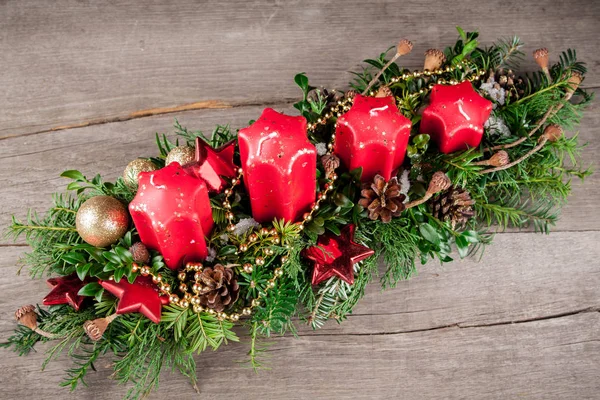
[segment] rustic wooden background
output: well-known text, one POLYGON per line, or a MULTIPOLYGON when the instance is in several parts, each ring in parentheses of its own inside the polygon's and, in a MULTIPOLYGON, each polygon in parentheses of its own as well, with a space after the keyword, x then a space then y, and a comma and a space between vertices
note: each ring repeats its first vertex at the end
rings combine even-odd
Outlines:
MULTIPOLYGON (((242 128, 267 105, 289 112, 299 93, 292 80, 295 73, 305 70, 313 83, 342 89, 360 60, 373 56, 405 36, 416 44, 404 66, 420 68, 425 49, 453 44, 457 24, 468 30, 480 29, 483 44, 518 32, 527 44, 526 53, 545 45, 555 59, 560 51, 573 46, 591 70, 584 86, 600 88, 600 2, 592 0, 558 1, 364 1, 178 1, 58 1, 0 0, 0 228, 6 227, 12 214, 23 217, 28 207, 44 210, 50 203, 50 193, 61 190, 65 182, 57 176, 65 169, 78 169, 87 174, 101 172, 114 179, 133 157, 154 154, 154 132, 170 132, 175 117, 189 127, 209 131, 218 122, 242 128)), ((247 340, 197 358, 202 394, 196 395, 183 377, 165 372, 159 390, 151 398, 254 399, 393 399, 474 398, 579 399, 600 398, 600 175, 596 174, 582 184, 574 181, 574 193, 559 224, 549 237, 528 232, 499 234, 482 261, 466 260, 441 267, 432 263, 421 268, 419 276, 384 294, 374 284, 354 314, 343 325, 331 324, 316 332, 303 328, 297 337, 274 338, 270 350, 272 370, 257 375, 235 362, 245 358, 247 340)), ((68 361, 63 357, 40 373, 45 347, 25 359, 3 349, 0 356, 0 399, 50 399, 119 399, 127 389, 108 380, 111 371, 105 361, 88 378, 89 385, 72 394, 57 387, 68 361)), ((0 246, 0 338, 6 338, 14 327, 13 312, 18 306, 39 301, 46 292, 45 283, 14 275, 16 259, 28 248, 2 239, 0 246)), ((583 156, 586 163, 597 163, 600 150, 600 106, 594 105, 583 120, 579 136, 590 143, 583 156)))

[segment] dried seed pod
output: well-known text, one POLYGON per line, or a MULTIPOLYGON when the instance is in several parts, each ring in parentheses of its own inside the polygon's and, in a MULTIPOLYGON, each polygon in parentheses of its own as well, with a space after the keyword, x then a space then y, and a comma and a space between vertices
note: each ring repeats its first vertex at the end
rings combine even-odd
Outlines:
POLYGON ((400 57, 401 56, 405 55, 411 52, 413 48, 413 46, 412 42, 406 39, 402 39, 399 43, 397 49, 397 53, 400 57))
POLYGON ((141 242, 136 242, 131 246, 129 250, 132 255, 135 262, 141 264, 149 264, 151 256, 146 246, 141 242))
POLYGON ((566 94, 566 100, 569 100, 577 89, 581 83, 583 79, 583 77, 579 72, 575 71, 574 70, 571 74, 570 78, 568 80, 568 86, 566 94))
POLYGON ((83 326, 85 333, 89 336, 91 340, 95 341, 99 341, 102 337, 108 326, 118 315, 116 313, 104 318, 100 318, 90 321, 86 321, 83 326))
POLYGON ((340 165, 340 160, 336 155, 332 154, 326 154, 321 157, 321 161, 324 167, 326 174, 327 175, 328 175, 334 172, 340 165))
POLYGON ((375 96, 375 97, 379 98, 393 96, 393 94, 390 88, 386 86, 383 86, 379 88, 375 96))
POLYGON ((557 141, 559 139, 563 136, 563 130, 559 125, 553 124, 549 124, 545 129, 541 137, 548 141, 553 142, 557 141))
POLYGON ((446 59, 444 53, 437 49, 428 49, 425 53, 424 70, 433 71, 439 69, 446 59))
POLYGON ((541 48, 539 49, 538 49, 533 52, 533 56, 536 62, 540 67, 544 71, 548 69, 549 61, 549 53, 547 48, 541 48))
POLYGON ((37 329, 37 314, 33 305, 27 305, 18 309, 15 313, 15 318, 20 324, 25 326, 34 331, 37 329))
POLYGON ((488 165, 495 167, 499 167, 507 164, 511 161, 507 152, 503 150, 501 150, 496 153, 492 155, 488 161, 488 165))
POLYGON ((426 193, 430 196, 441 191, 446 190, 451 186, 451 181, 445 173, 441 171, 438 171, 433 174, 426 193))

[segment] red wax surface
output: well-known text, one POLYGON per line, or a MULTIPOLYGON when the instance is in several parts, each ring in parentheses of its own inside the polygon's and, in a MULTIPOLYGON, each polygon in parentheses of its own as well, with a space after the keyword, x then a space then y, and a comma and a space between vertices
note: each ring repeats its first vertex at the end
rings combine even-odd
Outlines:
POLYGON ((211 191, 220 192, 227 183, 222 177, 234 178, 236 175, 236 168, 233 162, 233 158, 235 149, 235 139, 216 149, 213 148, 201 138, 197 137, 195 147, 196 151, 195 156, 195 162, 185 167, 186 172, 195 177, 203 179, 211 191))
POLYGON ((382 175, 386 181, 390 179, 403 161, 405 156, 411 128, 411 122, 398 111, 393 96, 379 98, 356 95, 352 106, 349 111, 340 117, 337 123, 334 153, 339 157, 346 168, 350 170, 363 167, 362 182, 371 182, 376 174, 382 175))
POLYGON ((308 211, 315 200, 316 190, 316 149, 307 139, 306 121, 304 117, 287 116, 267 107, 258 120, 250 126, 239 131, 239 147, 245 184, 250 196, 253 218, 260 223, 271 223, 275 218, 295 221, 301 218, 303 213, 308 211))
POLYGON ((150 248, 158 251, 163 255, 166 265, 172 269, 181 268, 186 262, 203 260, 207 254, 207 248, 205 238, 211 231, 213 227, 212 212, 206 185, 203 180, 190 175, 177 163, 175 162, 157 171, 139 173, 139 185, 137 194, 129 206, 131 215, 142 242, 150 248))
POLYGON ((437 144, 440 151, 446 154, 473 147, 477 147, 480 143, 484 132, 483 125, 488 119, 492 109, 492 103, 478 94, 473 88, 470 82, 466 81, 460 84, 447 86, 438 84, 433 87, 430 97, 430 103, 423 113, 419 132, 429 134, 437 144))

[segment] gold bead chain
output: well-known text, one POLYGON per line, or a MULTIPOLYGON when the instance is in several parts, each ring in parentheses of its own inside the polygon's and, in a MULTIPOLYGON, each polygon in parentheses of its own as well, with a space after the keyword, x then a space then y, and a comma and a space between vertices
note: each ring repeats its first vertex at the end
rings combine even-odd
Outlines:
MULTIPOLYGON (((238 321, 241 316, 248 316, 252 314, 252 310, 260 305, 263 298, 267 295, 269 290, 275 288, 277 279, 283 275, 283 267, 289 258, 289 251, 280 258, 281 266, 275 269, 272 277, 267 281, 267 285, 264 289, 264 295, 260 293, 243 308, 240 313, 233 313, 217 312, 213 309, 201 306, 199 294, 200 288, 200 274, 204 267, 202 263, 192 262, 187 263, 184 269, 178 273, 179 286, 178 291, 184 294, 182 298, 173 292, 171 285, 163 281, 161 274, 153 274, 149 266, 140 266, 134 262, 132 272, 139 273, 143 276, 151 276, 153 282, 158 286, 160 294, 169 296, 170 303, 185 308, 191 307, 195 313, 207 312, 208 314, 215 315, 220 320, 238 321), (189 293, 189 283, 187 277, 189 272, 194 272, 194 280, 191 289, 194 294, 189 293)), ((301 231, 306 224, 311 221, 313 215, 320 207, 320 203, 326 200, 328 192, 333 189, 333 183, 337 178, 336 172, 329 172, 323 190, 318 193, 317 198, 310 211, 304 214, 302 222, 297 223, 301 231)), ((279 244, 281 240, 276 229, 263 227, 256 233, 252 233, 247 237, 247 241, 239 244, 236 254, 246 252, 261 238, 271 238, 274 244, 279 244)), ((238 174, 231 182, 232 186, 224 191, 225 199, 222 204, 225 209, 231 210, 230 196, 233 194, 233 190, 241 181, 243 170, 239 167, 238 174)), ((257 256, 253 263, 257 266, 262 266, 266 263, 265 258, 273 255, 273 249, 265 248, 262 256, 257 256)), ((226 217, 229 222, 227 229, 231 234, 235 229, 233 222, 235 216, 232 211, 227 211, 226 217)), ((253 264, 247 263, 241 268, 247 273, 251 273, 254 269, 253 264)))

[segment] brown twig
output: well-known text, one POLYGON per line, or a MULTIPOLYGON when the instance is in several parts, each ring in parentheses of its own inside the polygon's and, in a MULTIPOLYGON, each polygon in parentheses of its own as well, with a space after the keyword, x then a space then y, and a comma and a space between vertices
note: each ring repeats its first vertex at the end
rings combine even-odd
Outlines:
POLYGON ((403 38, 400 42, 397 48, 397 51, 393 58, 387 63, 382 68, 377 74, 369 83, 365 90, 360 94, 364 95, 367 94, 372 86, 378 81, 380 77, 384 72, 390 66, 400 57, 411 52, 413 46, 411 42, 403 38))
POLYGON ((561 103, 555 111, 554 111, 554 107, 551 106, 540 120, 536 124, 536 125, 528 134, 515 141, 511 143, 490 147, 483 150, 485 152, 490 152, 498 150, 503 150, 511 148, 516 146, 522 143, 529 138, 535 134, 553 113, 558 112, 564 103, 561 103))
POLYGON ((484 170, 479 173, 483 174, 495 172, 507 169, 521 162, 529 157, 541 149, 545 144, 549 140, 545 136, 541 136, 538 144, 527 153, 518 159, 512 162, 502 166, 497 167, 484 170))

